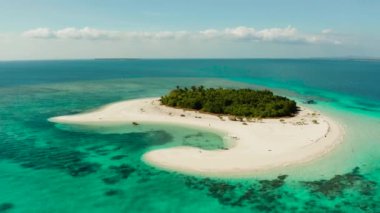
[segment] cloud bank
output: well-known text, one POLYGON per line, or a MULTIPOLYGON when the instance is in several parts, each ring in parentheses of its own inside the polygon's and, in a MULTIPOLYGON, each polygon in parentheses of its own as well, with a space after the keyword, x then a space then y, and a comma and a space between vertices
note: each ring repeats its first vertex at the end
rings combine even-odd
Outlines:
POLYGON ((292 43, 317 44, 325 43, 328 44, 341 44, 341 41, 339 39, 332 37, 331 32, 333 31, 324 29, 318 34, 307 34, 299 32, 296 28, 289 26, 285 28, 269 28, 258 30, 257 29, 242 26, 234 28, 227 28, 223 30, 208 29, 199 33, 208 38, 218 38, 239 40, 248 41, 260 41, 269 42, 292 43))
POLYGON ((87 27, 85 27, 81 29, 73 28, 66 28, 58 30, 55 31, 48 28, 38 28, 26 31, 22 35, 29 38, 44 39, 72 39, 95 40, 100 40, 113 39, 118 38, 119 34, 118 32, 114 31, 110 31, 95 29, 87 27))
POLYGON ((22 34, 24 37, 36 39, 60 39, 83 40, 179 40, 183 39, 198 40, 228 40, 232 41, 259 42, 273 42, 284 43, 307 44, 331 44, 338 45, 342 43, 339 38, 334 37, 332 29, 324 29, 319 33, 304 33, 299 31, 295 28, 290 26, 283 28, 267 28, 258 30, 254 28, 242 26, 233 28, 217 29, 207 29, 200 31, 158 31, 154 32, 150 31, 113 31, 96 29, 88 27, 80 28, 65 28, 57 30, 52 30, 48 28, 37 28, 26 31, 22 34))

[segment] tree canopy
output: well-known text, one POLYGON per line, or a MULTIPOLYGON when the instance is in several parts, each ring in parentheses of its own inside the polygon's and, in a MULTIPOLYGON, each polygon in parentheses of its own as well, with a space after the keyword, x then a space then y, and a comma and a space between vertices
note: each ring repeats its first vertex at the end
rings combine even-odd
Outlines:
POLYGON ((203 86, 187 88, 188 87, 181 88, 177 86, 177 88, 171 91, 166 95, 161 97, 161 103, 167 106, 185 109, 199 110, 199 111, 204 112, 245 117, 253 117, 260 118, 277 117, 292 116, 297 112, 298 108, 296 102, 285 97, 274 95, 272 91, 266 90, 240 89, 210 88, 204 88, 203 86))

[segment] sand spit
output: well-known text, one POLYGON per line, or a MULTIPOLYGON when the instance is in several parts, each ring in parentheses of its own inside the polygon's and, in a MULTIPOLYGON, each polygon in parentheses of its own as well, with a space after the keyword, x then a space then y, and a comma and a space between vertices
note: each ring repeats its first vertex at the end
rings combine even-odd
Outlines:
POLYGON ((296 117, 277 119, 268 119, 249 121, 232 121, 226 116, 218 116, 191 111, 176 109, 160 105, 159 98, 145 98, 118 102, 107 105, 95 111, 79 114, 55 117, 48 119, 52 122, 61 123, 106 125, 107 123, 134 122, 139 124, 150 123, 159 123, 185 125, 217 131, 223 133, 225 141, 232 142, 230 146, 222 150, 203 150, 198 148, 182 146, 155 150, 146 153, 141 157, 146 163, 163 169, 176 171, 188 174, 222 177, 229 177, 250 176, 259 171, 306 162, 317 158, 332 150, 338 144, 342 141, 343 131, 340 125, 331 119, 303 106, 300 112, 296 117))

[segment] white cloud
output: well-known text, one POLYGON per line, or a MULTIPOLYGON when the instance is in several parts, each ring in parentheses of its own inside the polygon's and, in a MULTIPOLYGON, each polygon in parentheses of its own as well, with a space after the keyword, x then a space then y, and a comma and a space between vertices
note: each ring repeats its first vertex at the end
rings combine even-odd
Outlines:
POLYGON ((142 31, 137 32, 131 31, 110 31, 95 29, 87 27, 81 29, 73 28, 66 28, 58 30, 51 30, 47 28, 39 28, 30 30, 23 33, 24 37, 39 39, 71 39, 94 40, 99 40, 122 39, 126 40, 130 39, 139 40, 161 40, 198 39, 225 40, 238 40, 245 41, 268 42, 290 43, 313 44, 341 44, 340 40, 331 35, 332 29, 325 29, 320 32, 322 33, 314 34, 301 33, 295 28, 290 26, 283 28, 269 28, 258 30, 248 27, 240 26, 233 28, 228 28, 220 30, 214 29, 208 29, 194 32, 184 31, 160 31, 156 32, 142 31))
POLYGON ((224 30, 223 34, 230 37, 240 39, 250 39, 255 38, 255 35, 256 31, 254 28, 250 28, 242 26, 234 28, 228 28, 224 30))
POLYGON ((300 36, 297 31, 297 29, 293 28, 289 26, 290 27, 284 28, 273 28, 261 30, 256 33, 257 37, 260 39, 267 41, 291 41, 298 40, 300 36))
POLYGON ((324 29, 320 32, 322 32, 322 34, 329 34, 333 32, 333 30, 331 29, 324 29))
POLYGON ((248 40, 267 41, 291 41, 298 40, 299 35, 296 29, 291 27, 283 28, 270 28, 259 30, 255 30, 254 28, 250 28, 241 26, 239 27, 225 30, 224 33, 231 38, 248 40))
POLYGON ((67 28, 60 30, 56 31, 55 34, 58 38, 69 39, 95 39, 93 40, 100 39, 112 39, 117 38, 118 32, 112 31, 107 31, 90 28, 86 27, 81 29, 71 28, 67 28))
POLYGON ((200 36, 205 37, 203 38, 208 38, 212 39, 213 38, 220 37, 221 35, 221 34, 218 30, 214 29, 207 29, 199 32, 200 36))
POLYGON ((229 28, 219 32, 222 36, 228 38, 232 39, 245 40, 262 41, 269 42, 294 43, 315 44, 319 44, 323 43, 330 44, 340 44, 341 42, 337 39, 331 37, 327 35, 325 35, 332 31, 330 29, 327 33, 326 29, 322 34, 306 34, 299 32, 296 28, 289 26, 285 28, 270 28, 259 30, 242 26, 234 28, 229 28))
POLYGON ((158 32, 128 32, 120 33, 120 37, 122 38, 129 39, 127 38, 135 39, 154 40, 165 40, 182 39, 187 37, 191 34, 186 31, 160 31, 158 32))
POLYGON ((23 34, 25 37, 36 38, 53 38, 54 36, 53 32, 50 29, 46 28, 37 28, 35 29, 29 30, 24 32, 23 34))
POLYGON ((94 40, 109 39, 113 39, 118 38, 118 32, 114 31, 108 31, 95 29, 87 27, 85 27, 81 29, 71 28, 66 28, 54 31, 47 28, 39 28, 30 30, 23 33, 24 36, 30 38, 44 39, 48 38, 65 39, 75 39, 94 40))

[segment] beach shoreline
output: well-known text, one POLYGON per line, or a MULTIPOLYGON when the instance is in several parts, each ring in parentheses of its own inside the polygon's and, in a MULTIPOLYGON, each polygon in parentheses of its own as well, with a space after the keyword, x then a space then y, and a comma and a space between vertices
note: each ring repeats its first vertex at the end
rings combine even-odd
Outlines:
POLYGON ((149 165, 166 170, 180 172, 185 174, 218 177, 239 177, 254 176, 255 173, 270 170, 275 168, 304 163, 317 159, 333 150, 343 139, 344 131, 340 125, 330 118, 308 108, 302 107, 299 113, 293 117, 256 120, 252 122, 230 121, 227 116, 219 116, 192 111, 173 108, 161 105, 158 98, 146 98, 123 101, 109 104, 95 110, 81 114, 53 117, 48 120, 55 123, 105 125, 115 123, 135 123, 139 124, 150 123, 180 125, 200 128, 213 131, 224 135, 223 140, 231 145, 222 150, 203 150, 199 148, 182 146, 153 150, 146 153, 142 156, 142 160, 149 165))

